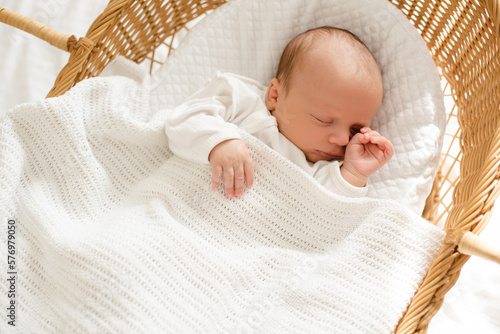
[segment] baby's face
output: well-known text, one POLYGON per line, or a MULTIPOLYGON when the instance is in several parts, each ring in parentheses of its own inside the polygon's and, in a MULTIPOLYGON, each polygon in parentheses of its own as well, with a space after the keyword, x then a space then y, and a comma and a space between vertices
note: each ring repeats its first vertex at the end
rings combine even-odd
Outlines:
POLYGON ((352 76, 348 73, 343 73, 342 68, 330 69, 320 62, 304 61, 304 66, 295 72, 290 83, 288 93, 284 95, 283 88, 277 79, 273 79, 269 87, 267 104, 278 124, 279 131, 303 152, 309 161, 314 162, 321 160, 343 160, 346 146, 354 134, 365 126, 370 126, 372 120, 379 108, 383 97, 383 90, 381 80, 367 80, 367 78, 352 76), (271 90, 276 90, 277 99, 272 101, 271 90))

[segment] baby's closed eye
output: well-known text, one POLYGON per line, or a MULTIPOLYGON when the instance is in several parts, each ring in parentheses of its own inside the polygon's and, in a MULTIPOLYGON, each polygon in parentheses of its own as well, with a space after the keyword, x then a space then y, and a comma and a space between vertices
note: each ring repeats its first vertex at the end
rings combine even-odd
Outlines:
POLYGON ((324 125, 333 125, 335 122, 335 120, 329 119, 325 119, 311 115, 311 116, 321 124, 324 125))

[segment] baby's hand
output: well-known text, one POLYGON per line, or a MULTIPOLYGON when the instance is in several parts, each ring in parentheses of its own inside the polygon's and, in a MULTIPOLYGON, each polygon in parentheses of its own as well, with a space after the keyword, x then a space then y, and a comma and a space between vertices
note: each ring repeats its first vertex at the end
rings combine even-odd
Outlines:
POLYGON ((368 177, 390 160, 394 152, 393 146, 391 142, 377 132, 372 130, 368 127, 364 127, 351 139, 346 148, 343 165, 341 169, 341 173, 345 180, 355 186, 361 187, 365 185, 368 177))
POLYGON ((242 196, 244 184, 245 182, 248 189, 252 186, 254 177, 253 163, 246 145, 240 139, 230 139, 220 143, 213 148, 209 155, 209 160, 212 167, 212 188, 218 191, 221 178, 223 179, 224 188, 226 197, 232 197, 233 195, 237 197, 242 196))

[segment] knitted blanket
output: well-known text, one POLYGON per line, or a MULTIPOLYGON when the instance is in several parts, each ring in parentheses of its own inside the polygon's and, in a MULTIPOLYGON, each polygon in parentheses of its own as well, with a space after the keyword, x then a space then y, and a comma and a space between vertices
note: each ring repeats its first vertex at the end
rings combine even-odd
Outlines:
POLYGON ((308 333, 389 333, 393 331, 440 246, 443 232, 397 203, 389 200, 344 198, 330 193, 312 178, 249 134, 244 136, 255 162, 255 184, 240 198, 228 199, 210 188, 210 167, 189 162, 172 155, 163 129, 164 111, 150 115, 147 87, 130 79, 113 77, 85 80, 61 97, 18 106, 5 113, 0 119, 1 257, 15 262, 2 263, 3 277, 0 291, 4 313, 0 333, 15 328, 24 333, 308 333))

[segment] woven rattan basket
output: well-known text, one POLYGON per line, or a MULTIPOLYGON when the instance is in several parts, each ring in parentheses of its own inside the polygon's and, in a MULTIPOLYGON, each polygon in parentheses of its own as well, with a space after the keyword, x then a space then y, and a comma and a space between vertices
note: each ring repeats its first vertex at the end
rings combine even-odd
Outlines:
MULTIPOLYGON (((441 165, 423 214, 425 218, 443 227, 447 232, 447 237, 437 258, 398 326, 396 333, 426 333, 428 324, 441 305, 445 294, 455 283, 462 267, 472 253, 498 260, 498 254, 480 245, 476 248, 476 235, 480 233, 488 222, 494 202, 500 191, 498 184, 500 153, 500 64, 499 50, 500 0, 392 0, 393 4, 402 11, 421 34, 426 42, 437 68, 446 82, 445 94, 454 100, 454 105, 448 116, 448 123, 458 126, 448 126, 441 165)), ((136 62, 151 61, 151 68, 162 60, 156 59, 159 52, 154 52, 160 47, 168 51, 172 49, 178 35, 185 28, 187 23, 224 3, 224 0, 111 0, 105 10, 94 22, 89 29, 86 36, 77 40, 74 36, 62 34, 10 11, 0 8, 0 21, 4 22, 29 32, 70 53, 69 62, 61 71, 48 97, 61 95, 81 80, 98 75, 118 55, 123 55, 136 62)))

